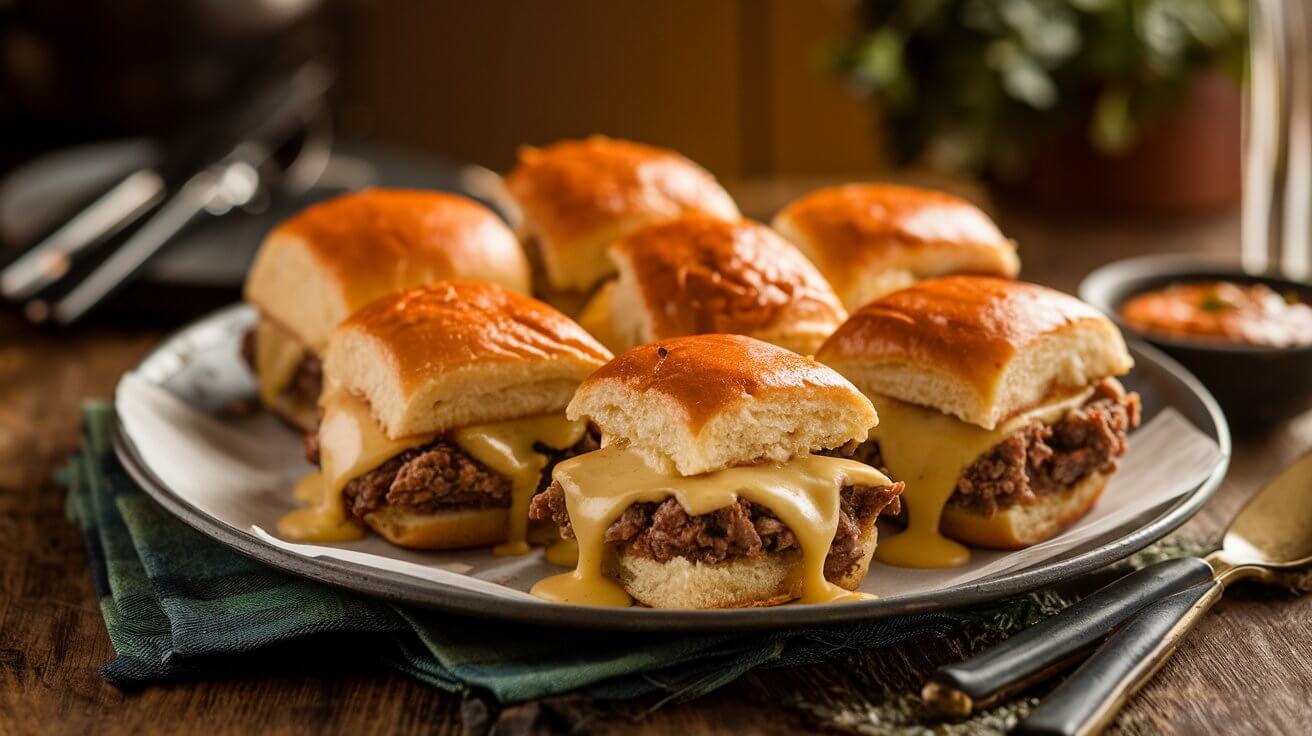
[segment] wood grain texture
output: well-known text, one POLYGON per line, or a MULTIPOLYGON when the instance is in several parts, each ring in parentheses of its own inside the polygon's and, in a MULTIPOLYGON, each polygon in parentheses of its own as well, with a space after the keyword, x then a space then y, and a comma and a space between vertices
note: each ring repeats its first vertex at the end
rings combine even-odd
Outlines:
MULTIPOLYGON (((56 334, 31 330, 10 315, 0 315, 0 733, 109 734, 192 732, 199 727, 212 734, 283 733, 453 733, 485 730, 499 714, 497 732, 552 731, 572 727, 591 733, 787 733, 812 730, 818 726, 803 704, 827 699, 858 705, 886 690, 913 690, 933 667, 966 655, 966 641, 938 640, 864 653, 824 666, 755 672, 700 700, 653 709, 654 702, 597 705, 580 698, 560 698, 492 713, 480 702, 445 693, 377 666, 342 667, 326 655, 291 652, 241 663, 203 678, 124 693, 104 683, 96 671, 113 655, 93 593, 79 534, 63 518, 62 494, 50 478, 78 443, 78 407, 83 398, 108 396, 119 376, 160 339, 161 333, 91 328, 56 334)), ((1242 585, 1229 592, 1153 682, 1134 699, 1120 723, 1125 731, 1152 729, 1181 734, 1301 732, 1312 715, 1312 626, 1312 599, 1242 585)), ((1026 277, 1071 291, 1089 269, 1107 260, 1146 251, 1233 251, 1239 235, 1235 216, 1204 221, 1120 223, 1030 218, 1003 208, 1000 224, 1020 242, 1026 277)), ((1216 497, 1186 528, 1193 534, 1214 535, 1253 491, 1312 443, 1312 415, 1306 415, 1263 436, 1239 441, 1229 477, 1216 497)), ((751 215, 763 218, 802 185, 743 186, 737 194, 751 215)))

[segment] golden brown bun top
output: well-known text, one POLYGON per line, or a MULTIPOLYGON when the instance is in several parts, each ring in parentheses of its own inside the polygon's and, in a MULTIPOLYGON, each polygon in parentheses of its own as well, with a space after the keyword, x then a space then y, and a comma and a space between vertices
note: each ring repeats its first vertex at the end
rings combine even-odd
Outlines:
POLYGON ((610 359, 609 353, 572 320, 540 301, 485 282, 438 282, 380 298, 355 313, 339 329, 366 333, 385 346, 404 372, 424 373, 481 362, 537 361, 562 354, 600 363, 610 359))
POLYGON ((816 358, 836 368, 865 391, 941 409, 986 428, 1060 390, 1081 388, 1102 377, 1124 374, 1132 365, 1121 334, 1102 313, 1075 298, 1039 285, 981 276, 956 276, 926 281, 888 295, 857 310, 822 346, 816 358))
POLYGON ((389 189, 372 189, 340 196, 307 208, 273 229, 262 246, 246 282, 246 298, 316 351, 322 349, 332 328, 361 306, 385 294, 440 279, 490 281, 527 294, 530 289, 528 263, 513 232, 490 210, 467 197, 431 191, 389 189))
POLYGON ((709 333, 749 334, 769 341, 771 333, 788 333, 791 323, 823 323, 822 335, 833 330, 845 318, 845 312, 826 280, 799 251, 765 226, 744 220, 730 221, 700 216, 689 216, 643 227, 612 246, 611 252, 625 275, 627 262, 651 321, 652 339, 709 333))
POLYGON ((939 191, 892 184, 853 183, 816 190, 789 204, 780 214, 792 219, 800 229, 814 237, 828 240, 835 251, 858 252, 871 246, 902 247, 949 241, 970 244, 997 246, 1006 244, 1007 240, 988 217, 977 207, 964 199, 939 191))
POLYGON ((737 213, 736 206, 708 171, 672 150, 595 135, 586 139, 561 141, 541 148, 523 147, 517 165, 506 177, 507 186, 541 230, 558 238, 581 237, 597 228, 637 212, 653 211, 669 217, 686 212, 737 213))
POLYGON ((852 310, 865 303, 866 299, 855 305, 847 296, 881 296, 862 283, 886 271, 902 271, 917 279, 964 273, 1015 278, 1020 266, 1013 246, 985 213, 968 201, 942 192, 898 185, 856 183, 816 190, 787 205, 775 218, 774 226, 796 243, 819 266, 852 310))
POLYGON ((988 277, 956 276, 926 281, 888 295, 858 310, 823 346, 822 355, 832 353, 882 355, 901 354, 927 361, 946 361, 963 372, 990 371, 1039 336, 1085 320, 1104 322, 1105 317, 1092 307, 1069 295, 1038 285, 988 277))
POLYGON ((392 189, 370 189, 312 206, 282 224, 278 231, 302 236, 321 259, 332 267, 347 286, 348 302, 357 307, 394 287, 406 272, 424 268, 434 278, 474 278, 490 264, 504 263, 509 273, 497 282, 523 292, 529 291, 526 263, 511 231, 495 214, 479 203, 462 196, 432 191, 392 189))
POLYGON ((356 312, 334 331, 323 360, 326 393, 344 389, 365 398, 390 437, 404 436, 563 410, 580 382, 612 356, 575 322, 547 305, 494 284, 475 282, 437 282, 380 298, 356 312))
POLYGON ((649 400, 675 407, 694 432, 713 416, 746 400, 775 401, 805 394, 812 399, 826 399, 859 407, 869 406, 864 397, 838 373, 812 359, 768 343, 741 335, 711 334, 668 339, 635 348, 620 355, 590 376, 580 387, 576 400, 614 383, 624 384, 649 400))

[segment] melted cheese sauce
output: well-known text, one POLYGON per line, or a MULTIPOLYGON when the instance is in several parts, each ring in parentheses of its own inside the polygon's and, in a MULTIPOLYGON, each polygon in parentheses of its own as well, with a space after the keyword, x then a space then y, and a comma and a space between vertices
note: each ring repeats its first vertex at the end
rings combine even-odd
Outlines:
POLYGON ((550 564, 562 567, 575 567, 578 562, 578 546, 575 539, 562 539, 545 548, 543 558, 550 564))
MULTIPOLYGON (((340 542, 359 538, 364 532, 347 517, 341 495, 346 484, 404 451, 431 443, 436 434, 419 435, 394 439, 387 437, 364 402, 347 392, 336 391, 326 395, 322 402, 323 420, 319 430, 321 470, 300 479, 293 491, 294 498, 307 506, 284 515, 276 525, 280 535, 292 541, 319 542, 340 542)), ((523 554, 529 550, 526 539, 528 507, 548 459, 533 448, 538 442, 560 450, 578 443, 586 429, 586 422, 570 422, 561 415, 550 415, 459 429, 453 433, 453 440, 472 457, 512 481, 512 501, 508 540, 493 550, 499 554, 523 554)))
POLYGON ((265 405, 273 405, 278 396, 290 383, 306 352, 305 347, 277 326, 265 319, 260 319, 255 328, 255 371, 257 376, 259 395, 265 405))
POLYGON ((561 413, 460 429, 453 433, 454 441, 471 456, 512 482, 512 501, 509 516, 509 532, 506 542, 493 548, 494 553, 500 555, 518 555, 528 553, 527 532, 529 505, 540 483, 548 458, 533 448, 539 443, 558 450, 569 448, 581 440, 586 430, 586 421, 569 421, 561 413))
POLYGON ((337 542, 360 538, 364 532, 347 517, 340 493, 349 481, 377 467, 387 460, 408 449, 430 443, 435 435, 423 435, 394 439, 387 437, 364 402, 346 391, 336 391, 322 398, 323 419, 318 431, 321 471, 299 481, 294 493, 298 500, 312 501, 307 507, 290 512, 278 520, 277 529, 281 536, 292 541, 305 542, 337 542), (317 475, 321 487, 316 498, 310 487, 317 475))
POLYGON ((943 509, 954 492, 961 473, 982 455, 989 451, 1008 435, 1036 420, 1050 423, 1084 402, 1092 394, 1090 390, 1036 407, 1005 422, 991 431, 935 410, 883 397, 873 397, 881 421, 869 436, 879 442, 883 462, 893 476, 906 484, 901 498, 907 506, 908 526, 905 531, 879 543, 875 553, 876 559, 890 565, 918 568, 939 568, 961 566, 970 560, 968 548, 941 535, 939 527, 943 509))
POLYGON ((611 280, 601 286, 578 317, 578 324, 610 350, 618 354, 631 347, 629 341, 622 339, 616 330, 612 319, 613 307, 613 295, 617 281, 611 280))
POLYGON ((803 553, 798 571, 802 603, 816 603, 862 599, 870 596, 847 591, 825 580, 823 567, 839 521, 839 494, 844 484, 887 485, 891 482, 878 470, 852 460, 812 455, 797 458, 785 464, 738 467, 695 476, 669 476, 652 469, 636 453, 615 445, 561 462, 552 476, 562 486, 578 546, 577 568, 572 572, 549 577, 534 585, 531 592, 538 597, 562 603, 601 606, 627 606, 633 603, 624 589, 602 574, 606 530, 630 504, 675 498, 689 515, 700 515, 728 506, 741 497, 768 508, 794 532, 803 553))

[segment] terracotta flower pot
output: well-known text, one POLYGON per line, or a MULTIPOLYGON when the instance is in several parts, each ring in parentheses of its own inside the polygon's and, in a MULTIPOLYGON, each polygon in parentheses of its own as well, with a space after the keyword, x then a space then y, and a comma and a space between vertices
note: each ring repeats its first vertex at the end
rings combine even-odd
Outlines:
POLYGON ((1176 111, 1146 126, 1133 148, 1115 157, 1094 150, 1087 140, 1087 122, 1061 135, 1038 152, 1030 176, 1011 192, 1042 207, 1071 210, 1158 213, 1193 213, 1218 210, 1234 206, 1240 198, 1241 94, 1238 84, 1228 76, 1215 72, 1198 75, 1176 111))

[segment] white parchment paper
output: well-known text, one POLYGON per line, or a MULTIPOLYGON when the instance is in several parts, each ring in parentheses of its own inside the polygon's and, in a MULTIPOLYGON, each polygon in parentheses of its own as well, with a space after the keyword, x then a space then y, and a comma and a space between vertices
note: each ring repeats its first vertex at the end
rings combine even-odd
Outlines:
MULTIPOLYGON (((521 557, 497 557, 485 551, 428 553, 399 549, 374 536, 341 545, 310 545, 285 542, 274 534, 278 517, 295 507, 289 492, 297 479, 312 469, 303 459, 301 438, 267 414, 239 418, 211 414, 190 405, 140 375, 128 374, 119 385, 115 405, 128 435, 150 470, 182 499, 209 516, 291 552, 312 557, 327 557, 495 596, 538 601, 526 593, 536 580, 562 570, 543 561, 539 550, 521 557)), ((1169 407, 1131 435, 1131 447, 1095 509, 1076 525, 1055 539, 1015 553, 975 550, 969 565, 945 570, 917 570, 873 564, 861 590, 888 598, 954 587, 1038 563, 1134 525, 1144 513, 1198 486, 1207 476, 1221 454, 1216 443, 1169 407)), ((898 533, 896 524, 881 522, 881 537, 898 533)))

